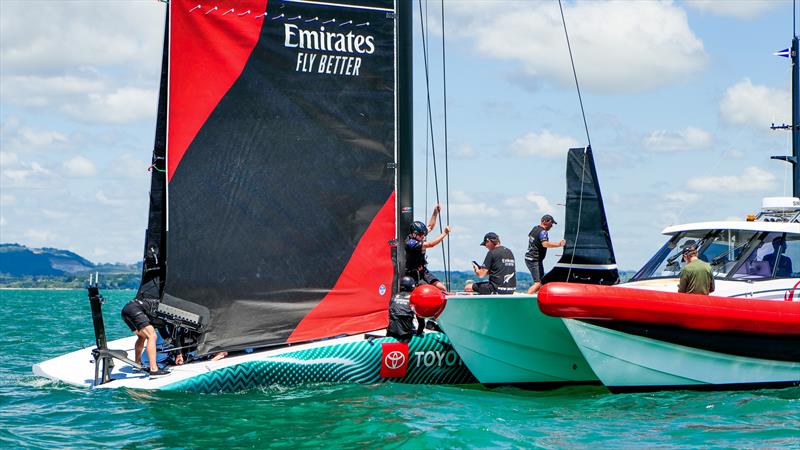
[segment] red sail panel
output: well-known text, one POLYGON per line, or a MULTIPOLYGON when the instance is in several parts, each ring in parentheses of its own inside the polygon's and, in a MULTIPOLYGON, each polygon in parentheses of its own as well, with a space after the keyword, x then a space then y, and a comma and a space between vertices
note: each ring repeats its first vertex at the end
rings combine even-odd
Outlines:
POLYGON ((394 239, 396 210, 395 194, 393 192, 367 229, 335 285, 319 304, 306 315, 288 338, 287 342, 298 342, 345 334, 353 334, 385 328, 388 323, 388 306, 391 295, 394 271, 389 242, 394 239))
POLYGON ((241 73, 258 40, 264 20, 263 14, 266 10, 268 0, 252 0, 220 1, 202 4, 194 0, 171 0, 170 5, 169 108, 168 113, 168 181, 172 177, 188 147, 213 110, 241 73))
POLYGON ((747 298, 737 298, 666 292, 610 286, 601 286, 572 283, 551 283, 543 286, 538 295, 539 306, 543 313, 551 316, 576 319, 617 321, 678 326, 692 329, 778 335, 800 335, 800 302, 776 301, 747 298))

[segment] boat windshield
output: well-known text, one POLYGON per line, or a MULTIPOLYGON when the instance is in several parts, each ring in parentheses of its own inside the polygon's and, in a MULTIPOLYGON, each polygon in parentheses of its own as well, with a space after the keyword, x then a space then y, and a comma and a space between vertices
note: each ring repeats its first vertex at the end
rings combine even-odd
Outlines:
POLYGON ((752 231, 736 230, 693 230, 675 234, 631 280, 638 280, 656 278, 678 277, 682 268, 685 264, 682 257, 682 248, 688 244, 695 244, 698 249, 698 258, 711 264, 714 277, 725 277, 738 266, 743 256, 748 254, 751 247, 760 243, 762 239, 757 239, 760 233, 752 231))

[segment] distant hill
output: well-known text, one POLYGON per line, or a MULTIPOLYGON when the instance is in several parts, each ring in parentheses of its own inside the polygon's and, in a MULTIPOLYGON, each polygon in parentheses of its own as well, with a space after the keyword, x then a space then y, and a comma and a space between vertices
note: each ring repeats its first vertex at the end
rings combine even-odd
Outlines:
POLYGON ((101 287, 108 288, 137 288, 141 271, 141 263, 133 264, 95 264, 71 251, 53 248, 32 248, 12 243, 10 244, 0 244, 0 287, 39 288, 73 287, 78 288, 84 287, 90 273, 100 273, 101 287))

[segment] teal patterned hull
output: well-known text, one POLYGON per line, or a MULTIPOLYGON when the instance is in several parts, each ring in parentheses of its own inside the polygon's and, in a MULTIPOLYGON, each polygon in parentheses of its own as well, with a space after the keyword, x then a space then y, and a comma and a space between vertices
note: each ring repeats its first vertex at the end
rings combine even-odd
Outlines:
POLYGON ((405 344, 391 338, 366 339, 337 344, 333 339, 329 345, 283 353, 222 368, 165 386, 166 390, 198 392, 204 393, 238 391, 264 386, 292 386, 314 383, 361 383, 370 384, 388 381, 412 384, 469 384, 477 382, 443 333, 428 333, 413 338, 405 344))

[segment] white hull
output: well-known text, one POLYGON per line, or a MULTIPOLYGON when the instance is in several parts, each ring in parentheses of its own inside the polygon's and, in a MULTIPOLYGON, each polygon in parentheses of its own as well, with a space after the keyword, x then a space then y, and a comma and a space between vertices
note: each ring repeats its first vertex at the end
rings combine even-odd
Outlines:
MULTIPOLYGON (((152 379, 122 362, 116 360, 110 382, 95 387, 206 392, 232 391, 272 385, 289 386, 310 383, 375 383, 389 380, 414 384, 466 384, 476 382, 458 356, 444 334, 432 332, 413 338, 403 344, 392 338, 387 338, 382 331, 252 352, 232 354, 218 361, 203 360, 168 368, 171 372, 168 376, 152 379), (384 354, 390 346, 393 353, 402 353, 401 359, 387 360, 384 354), (387 374, 384 365, 392 363, 395 373, 387 374)), ((95 368, 91 346, 32 366, 34 374, 80 387, 94 387, 95 368)), ((127 351, 131 359, 136 338, 132 336, 107 343, 109 348, 127 351)))
POLYGON ((598 379, 583 357, 560 319, 544 315, 539 309, 536 295, 461 295, 448 297, 447 305, 438 321, 469 369, 482 384, 540 384, 544 386, 583 383, 597 383, 598 379))
POLYGON ((800 384, 800 363, 759 359, 725 354, 693 348, 620 332, 572 319, 564 319, 566 326, 586 359, 602 382, 613 391, 653 390, 671 387, 700 389, 723 385, 747 387, 800 384))

